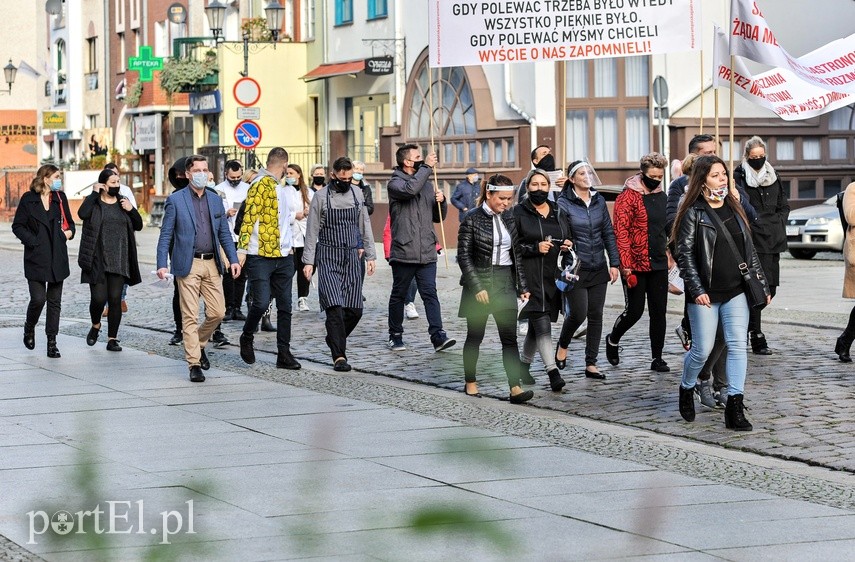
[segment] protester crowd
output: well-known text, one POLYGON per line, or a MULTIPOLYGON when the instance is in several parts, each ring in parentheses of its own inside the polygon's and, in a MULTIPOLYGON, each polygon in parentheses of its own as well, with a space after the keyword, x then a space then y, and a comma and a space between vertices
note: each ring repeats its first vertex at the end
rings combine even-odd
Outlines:
MULTIPOLYGON (((771 303, 780 282, 779 259, 787 247, 784 224, 789 211, 786 193, 759 136, 746 141, 743 160, 731 176, 712 136, 698 134, 690 141, 688 158, 675 164, 682 174, 665 186, 666 158, 655 152, 641 158, 638 172, 627 179, 610 215, 593 165, 581 159, 558 171, 548 145, 532 150, 532 169, 518 186, 501 173, 485 177, 471 167, 450 200, 459 212, 458 254, 462 291, 458 314, 467 321, 462 368, 467 396, 478 397, 478 353, 491 314, 498 330, 511 403, 523 403, 534 397, 532 363, 536 353, 544 365, 549 389, 560 394, 565 384, 561 371, 584 362, 580 375, 599 381, 606 377, 597 366, 602 339, 608 363, 620 366, 622 336, 649 310, 650 370, 670 372, 662 354, 666 333, 665 308, 677 272, 682 282, 686 313, 676 332, 687 351, 675 403, 684 421, 694 421, 696 399, 706 408, 723 407, 727 429, 752 430, 744 409, 748 349, 761 356, 773 353, 762 330, 762 308, 771 303), (619 281, 627 304, 603 339, 604 305, 608 285, 619 281), (573 334, 587 321, 584 350, 571 349, 573 334), (553 342, 553 325, 563 316, 559 337, 553 342)), ((347 339, 362 319, 364 281, 375 272, 375 242, 369 217, 374 211, 372 188, 364 179, 365 164, 340 156, 329 168, 313 165, 307 176, 282 147, 269 151, 264 167, 246 171, 236 159, 225 163, 223 182, 215 186, 207 158, 197 155, 175 160, 167 175, 175 190, 166 200, 156 256, 158 277, 173 280, 174 345, 183 344, 191 382, 202 382, 210 366, 205 347, 227 345, 221 322, 241 322, 240 356, 248 365, 256 362, 254 340, 257 330, 276 331, 277 368, 301 369, 291 350, 293 283, 297 278, 297 311, 309 311, 308 297, 315 280, 333 369, 349 372, 347 339), (276 326, 270 318, 275 300, 276 326)), ((457 344, 445 331, 436 284, 438 243, 433 224, 447 220, 447 200, 433 182, 437 156, 408 143, 395 151, 396 166, 386 185, 389 207, 384 244, 393 275, 388 300, 388 350, 405 352, 404 319, 418 316, 413 303, 416 289, 424 305, 430 342, 437 353, 457 344)), ((106 316, 108 351, 121 351, 118 336, 127 289, 141 281, 134 235, 143 225, 132 194, 122 192, 116 167, 105 168, 81 206, 82 236, 78 258, 82 283, 90 284, 91 327, 85 343, 96 345, 106 316)), ((76 233, 58 167, 43 165, 19 205, 11 228, 24 246, 24 269, 30 292, 22 342, 29 349, 35 348, 35 327, 46 304, 47 357, 60 358, 56 342, 64 281, 70 274, 66 244, 76 233)), ((855 298, 855 238, 846 236, 844 298, 855 298)), ((855 308, 833 351, 848 363, 855 334, 855 308)), ((840 196, 843 225, 855 224, 855 182, 840 196)))

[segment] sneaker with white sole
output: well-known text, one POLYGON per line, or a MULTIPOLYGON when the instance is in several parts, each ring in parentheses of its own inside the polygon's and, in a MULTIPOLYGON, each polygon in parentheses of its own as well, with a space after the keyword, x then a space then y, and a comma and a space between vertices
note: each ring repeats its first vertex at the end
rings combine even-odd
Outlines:
POLYGON ((406 319, 416 319, 420 317, 413 302, 408 302, 410 303, 406 303, 404 308, 406 319))
POLYGON ((297 307, 298 311, 305 312, 309 311, 310 309, 307 303, 307 298, 305 297, 299 297, 297 303, 297 307))
POLYGON ((526 321, 520 321, 522 322, 518 322, 518 332, 519 336, 526 336, 528 332, 528 322, 526 321))
POLYGON ((397 351, 402 351, 407 349, 402 340, 402 337, 399 333, 398 335, 390 335, 387 345, 390 350, 397 351))
POLYGON ((699 396, 701 404, 706 407, 711 409, 716 408, 717 404, 712 391, 711 381, 707 380, 708 381, 700 381, 696 384, 695 391, 699 396))
POLYGON ((682 345, 686 351, 689 351, 691 347, 691 340, 688 333, 683 329, 682 325, 678 325, 675 329, 676 334, 680 340, 682 345))

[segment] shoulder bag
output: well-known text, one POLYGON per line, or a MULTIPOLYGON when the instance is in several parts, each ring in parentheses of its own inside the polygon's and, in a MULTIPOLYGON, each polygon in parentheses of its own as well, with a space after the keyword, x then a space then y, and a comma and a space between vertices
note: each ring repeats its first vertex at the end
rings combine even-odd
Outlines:
POLYGON ((743 278, 744 290, 748 303, 750 307, 758 310, 763 308, 767 305, 766 294, 763 284, 763 276, 762 272, 749 265, 743 259, 729 231, 713 209, 708 207, 708 214, 712 222, 716 224, 717 230, 719 230, 739 263, 739 271, 743 278))

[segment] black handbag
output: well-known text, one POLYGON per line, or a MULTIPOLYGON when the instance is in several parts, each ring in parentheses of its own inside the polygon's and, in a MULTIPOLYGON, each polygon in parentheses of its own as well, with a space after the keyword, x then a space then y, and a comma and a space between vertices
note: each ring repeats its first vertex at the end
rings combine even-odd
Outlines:
POLYGON ((764 308, 767 304, 767 297, 763 282, 763 276, 762 272, 747 264, 743 259, 728 229, 710 206, 708 206, 708 214, 719 230, 732 251, 738 262, 739 271, 743 278, 743 287, 749 307, 759 310, 764 308))

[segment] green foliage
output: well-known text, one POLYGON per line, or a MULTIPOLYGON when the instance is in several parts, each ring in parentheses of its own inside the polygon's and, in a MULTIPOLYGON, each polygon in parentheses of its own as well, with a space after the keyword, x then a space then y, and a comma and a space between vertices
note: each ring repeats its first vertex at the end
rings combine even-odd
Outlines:
POLYGON ((165 60, 160 76, 160 85, 170 99, 176 93, 183 91, 188 87, 196 84, 208 76, 218 72, 218 67, 215 57, 206 56, 201 60, 190 58, 175 59, 171 58, 165 60))
POLYGON ((143 91, 143 82, 136 82, 130 89, 127 94, 125 98, 125 104, 129 107, 136 107, 139 105, 140 101, 143 91))
POLYGON ((107 162, 107 157, 104 155, 100 155, 94 157, 90 159, 82 158, 77 166, 79 170, 102 170, 107 162))
POLYGON ((267 23, 264 17, 247 18, 241 25, 241 30, 243 34, 248 36, 250 41, 259 41, 263 42, 272 41, 272 35, 270 31, 267 27, 267 23))

